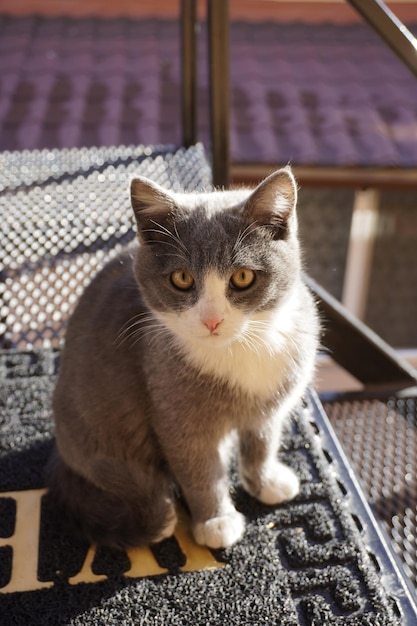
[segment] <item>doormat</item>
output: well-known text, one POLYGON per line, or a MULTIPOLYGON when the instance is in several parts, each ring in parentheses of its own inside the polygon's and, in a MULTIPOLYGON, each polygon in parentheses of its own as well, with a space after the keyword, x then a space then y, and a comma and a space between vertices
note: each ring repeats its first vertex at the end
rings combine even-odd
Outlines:
POLYGON ((375 558, 365 546, 363 522, 345 506, 346 488, 335 479, 320 443, 320 429, 315 422, 314 397, 309 397, 286 431, 282 459, 293 467, 302 480, 301 492, 293 502, 275 507, 261 505, 245 493, 233 474, 233 497, 237 507, 247 517, 247 530, 241 542, 226 550, 209 550, 193 543, 186 511, 182 512, 174 536, 151 548, 134 549, 127 552, 95 548, 75 539, 60 527, 45 488, 43 471, 54 440, 50 401, 60 354, 54 349, 35 352, 0 352, 0 625, 50 626, 67 625, 90 626, 134 625, 177 626, 238 625, 391 626, 404 624, 401 608, 392 591, 384 587, 384 577, 375 558))

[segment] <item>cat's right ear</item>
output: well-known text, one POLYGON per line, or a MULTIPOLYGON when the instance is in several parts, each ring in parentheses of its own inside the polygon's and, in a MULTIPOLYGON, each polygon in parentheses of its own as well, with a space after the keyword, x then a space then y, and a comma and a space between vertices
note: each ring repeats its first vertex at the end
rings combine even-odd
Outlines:
POLYGON ((172 215, 175 208, 175 203, 173 198, 158 184, 144 177, 137 177, 131 180, 130 189, 131 204, 135 215, 138 229, 138 237, 142 243, 159 240, 161 239, 162 231, 167 228, 167 222, 172 221, 172 215))

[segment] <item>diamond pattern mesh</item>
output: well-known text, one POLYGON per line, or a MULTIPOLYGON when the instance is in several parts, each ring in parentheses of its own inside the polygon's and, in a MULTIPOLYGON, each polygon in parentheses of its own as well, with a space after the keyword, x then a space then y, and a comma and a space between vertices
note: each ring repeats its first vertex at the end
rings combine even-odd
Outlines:
POLYGON ((210 169, 206 161, 202 146, 198 145, 188 149, 136 147, 11 152, 0 155, 0 212, 2 216, 0 227, 0 294, 2 303, 0 311, 0 347, 11 347, 22 349, 59 345, 64 335, 67 319, 84 287, 104 263, 135 237, 133 215, 129 205, 128 182, 133 173, 144 175, 173 190, 186 189, 190 191, 208 187, 210 183, 210 169))

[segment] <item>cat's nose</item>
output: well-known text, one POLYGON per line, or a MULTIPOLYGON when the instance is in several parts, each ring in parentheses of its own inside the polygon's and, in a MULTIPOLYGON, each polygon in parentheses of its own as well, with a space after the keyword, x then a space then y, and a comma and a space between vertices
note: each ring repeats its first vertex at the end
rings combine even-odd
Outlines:
POLYGON ((212 333, 213 333, 223 321, 223 318, 213 317, 215 318, 204 319, 202 320, 204 325, 207 327, 211 334, 212 333))

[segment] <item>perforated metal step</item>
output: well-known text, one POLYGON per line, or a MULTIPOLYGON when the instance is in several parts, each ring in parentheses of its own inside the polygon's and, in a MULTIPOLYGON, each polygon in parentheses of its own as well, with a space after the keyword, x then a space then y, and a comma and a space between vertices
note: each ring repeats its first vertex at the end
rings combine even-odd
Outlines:
POLYGON ((396 397, 392 396, 386 399, 343 399, 325 403, 325 410, 378 518, 386 529, 390 537, 394 549, 400 558, 406 574, 417 590, 417 398, 413 396, 396 397))
POLYGON ((26 348, 56 346, 62 342, 67 320, 82 290, 104 263, 118 253, 135 235, 133 213, 129 205, 128 183, 134 173, 146 175, 167 188, 195 190, 210 187, 211 175, 201 144, 187 149, 171 147, 130 147, 14 152, 0 154, 0 211, 3 217, 0 224, 0 294, 3 302, 0 311, 0 347, 26 348))

